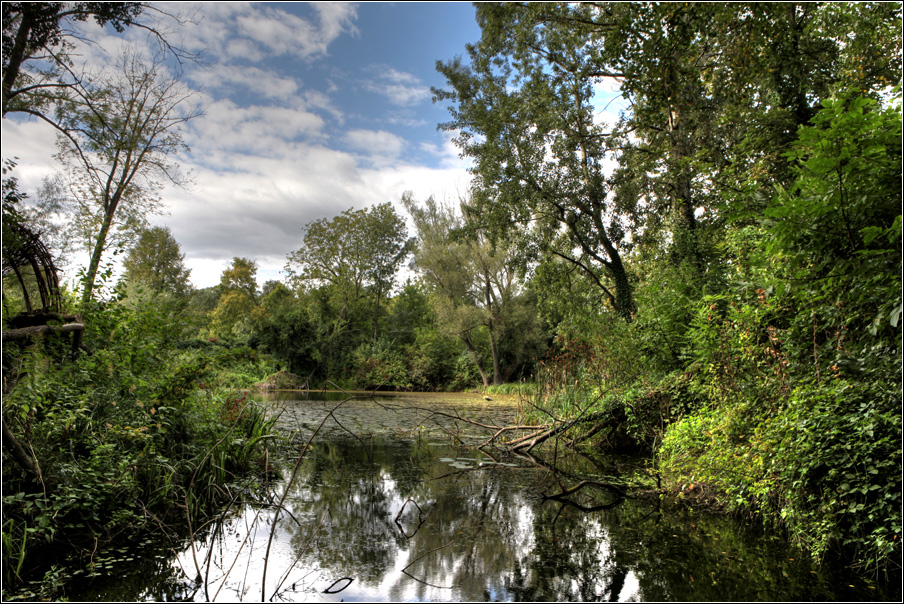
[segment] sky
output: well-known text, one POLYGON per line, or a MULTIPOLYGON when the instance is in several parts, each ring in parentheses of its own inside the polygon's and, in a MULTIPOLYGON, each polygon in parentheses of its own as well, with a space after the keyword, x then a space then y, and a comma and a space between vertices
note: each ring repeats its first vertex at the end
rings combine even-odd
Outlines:
MULTIPOLYGON (((169 30, 168 40, 201 57, 201 62, 185 61, 182 79, 195 90, 204 112, 182 130, 191 151, 177 158, 192 184, 185 188, 168 187, 161 192, 166 215, 152 217, 151 224, 168 226, 181 247, 193 286, 200 288, 215 286, 233 257, 248 257, 258 262, 258 283, 282 278, 287 254, 301 247, 304 226, 311 221, 389 201, 406 217, 399 200, 407 190, 418 199, 456 200, 466 192, 470 178, 449 133, 438 130, 438 124, 450 119, 446 105, 432 103, 430 88, 446 85, 435 64, 465 54, 465 45, 480 38, 471 3, 156 3, 152 6, 185 19, 183 25, 166 18, 160 25, 169 30)), ((55 132, 48 125, 9 114, 2 122, 3 157, 18 157, 19 189, 33 196, 44 177, 55 171, 55 132)), ((89 65, 109 65, 127 44, 148 47, 146 32, 132 28, 120 34, 88 24, 83 30, 95 44, 79 49, 78 59, 89 65)), ((70 273, 88 260, 76 255, 70 264, 70 273)))

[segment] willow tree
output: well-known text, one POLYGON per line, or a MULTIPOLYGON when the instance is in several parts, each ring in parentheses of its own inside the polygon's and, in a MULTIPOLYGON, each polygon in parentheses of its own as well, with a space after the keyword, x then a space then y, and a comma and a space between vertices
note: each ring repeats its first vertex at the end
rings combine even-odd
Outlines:
POLYGON ((102 257, 119 235, 132 233, 145 224, 146 215, 160 210, 158 192, 167 184, 183 185, 187 182, 173 156, 188 150, 180 128, 200 112, 193 92, 168 73, 164 65, 158 62, 147 63, 134 53, 126 51, 112 67, 97 74, 91 79, 92 83, 76 90, 74 96, 57 106, 57 121, 62 131, 58 138, 59 151, 56 157, 64 167, 61 175, 76 210, 75 217, 86 237, 85 243, 91 254, 85 277, 81 300, 83 304, 92 298, 102 257))
POLYGON ((471 225, 466 215, 461 214, 429 197, 422 207, 410 193, 405 193, 402 202, 415 224, 418 235, 413 265, 434 290, 436 310, 443 330, 461 340, 478 369, 485 387, 490 384, 490 374, 483 361, 486 349, 481 350, 479 332, 485 330, 492 362, 492 383, 496 385, 503 383, 501 352, 503 326, 511 317, 522 288, 512 264, 511 250, 502 245, 493 246, 486 236, 478 229, 470 229, 472 235, 466 238, 465 233, 471 225))

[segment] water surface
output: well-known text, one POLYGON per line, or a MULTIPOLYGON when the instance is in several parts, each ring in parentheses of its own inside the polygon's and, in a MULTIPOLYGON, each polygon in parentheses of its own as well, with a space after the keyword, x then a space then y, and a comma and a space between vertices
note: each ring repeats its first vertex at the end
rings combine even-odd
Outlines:
POLYGON ((705 514, 688 506, 664 508, 656 498, 621 499, 606 489, 583 489, 566 501, 543 498, 586 479, 630 485, 643 475, 645 460, 575 455, 548 447, 531 457, 503 456, 473 448, 489 434, 477 426, 455 422, 448 416, 463 415, 484 423, 513 423, 518 408, 514 397, 485 401, 478 395, 414 395, 369 397, 340 403, 344 395, 314 396, 284 393, 267 397, 273 410, 281 409, 280 427, 293 436, 294 452, 320 427, 274 522, 282 487, 274 488, 271 496, 226 516, 189 546, 167 556, 158 552, 139 569, 125 573, 116 585, 97 584, 84 599, 261 601, 497 601, 705 601, 870 600, 891 599, 881 585, 870 584, 850 574, 817 567, 780 538, 735 520, 705 514))

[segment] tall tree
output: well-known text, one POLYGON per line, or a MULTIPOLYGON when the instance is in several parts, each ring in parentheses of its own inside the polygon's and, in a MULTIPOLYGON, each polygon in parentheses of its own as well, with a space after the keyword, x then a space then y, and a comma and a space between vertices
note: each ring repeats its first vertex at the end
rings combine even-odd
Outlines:
POLYGON ((480 373, 486 387, 490 381, 489 372, 484 365, 478 332, 485 329, 492 363, 492 384, 502 383, 503 377, 500 355, 500 341, 503 325, 509 317, 515 300, 520 291, 520 284, 511 265, 511 256, 503 245, 496 247, 477 229, 470 229, 470 239, 465 236, 467 218, 438 203, 431 196, 421 207, 409 192, 401 200, 415 223, 418 233, 417 245, 414 256, 414 265, 437 294, 437 312, 445 330, 459 338, 465 345, 480 373))
POLYGON ((156 292, 167 292, 181 296, 188 294, 192 288, 189 280, 190 270, 184 266, 184 255, 168 227, 151 227, 140 232, 136 242, 129 250, 123 263, 126 281, 140 283, 156 292))
POLYGON ((481 220, 506 234, 517 228, 531 228, 541 247, 580 267, 601 288, 617 313, 629 321, 635 311, 631 287, 619 244, 624 229, 613 212, 613 204, 605 184, 603 130, 594 119, 591 82, 601 76, 579 33, 565 27, 540 27, 517 18, 534 9, 508 10, 507 5, 478 5, 478 20, 484 32, 480 44, 467 46, 471 64, 467 65, 459 58, 436 66, 447 79, 451 90, 434 90, 434 99, 452 101, 451 121, 440 126, 446 130, 460 132, 454 141, 474 161, 472 203, 481 220))
POLYGON ((331 219, 323 218, 310 223, 305 228, 302 248, 288 254, 286 271, 292 284, 299 288, 330 286, 341 301, 340 317, 344 320, 362 303, 372 303, 373 331, 376 337, 385 298, 395 283, 395 277, 410 247, 404 222, 389 202, 360 210, 350 209, 331 219))
POLYGON ((76 44, 87 40, 81 24, 92 21, 103 27, 109 25, 120 33, 130 26, 145 30, 158 42, 159 48, 179 61, 197 58, 170 44, 166 32, 152 15, 181 24, 182 20, 149 3, 141 2, 3 2, 2 10, 2 115, 12 112, 29 113, 58 127, 52 116, 53 106, 62 99, 68 98, 71 91, 82 86, 83 75, 74 63, 76 44))
POLYGON ((231 265, 222 271, 220 286, 221 294, 215 308, 209 313, 211 333, 217 337, 227 339, 247 339, 251 334, 253 314, 257 309, 257 286, 256 275, 258 268, 254 261, 246 258, 234 257, 231 265))
POLYGON ((68 40, 80 37, 74 25, 91 19, 101 26, 110 23, 118 32, 133 24, 144 8, 143 3, 131 2, 125 3, 83 2, 73 3, 51 2, 4 2, 2 9, 3 24, 2 43, 3 76, 2 81, 2 112, 4 117, 9 110, 33 113, 45 117, 40 112, 50 98, 63 96, 69 86, 62 76, 71 67, 68 52, 71 46, 68 40), (34 69, 28 68, 33 63, 34 69))
POLYGON ((619 314, 629 320, 635 308, 623 255, 641 242, 704 275, 713 252, 701 243, 708 231, 719 232, 728 213, 738 211, 727 202, 740 198, 750 206, 750 189, 778 178, 787 182, 792 176, 776 160, 794 139, 798 127, 815 115, 819 102, 835 87, 849 82, 874 93, 901 78, 900 4, 777 3, 485 3, 476 8, 482 35, 480 42, 467 47, 469 64, 459 59, 437 64, 450 89, 435 91, 435 100, 451 100, 452 120, 441 127, 459 133, 455 142, 474 160, 475 209, 500 232, 533 228, 532 243, 576 266, 601 289, 619 314), (616 83, 629 106, 616 124, 603 124, 594 97, 599 86, 616 83))
POLYGON ((91 299, 102 255, 111 246, 111 229, 129 232, 143 225, 146 215, 160 207, 155 193, 166 183, 181 185, 187 181, 173 161, 173 155, 187 150, 180 127, 201 112, 193 100, 195 95, 175 78, 165 74, 165 68, 157 62, 147 64, 133 52, 125 52, 113 68, 98 75, 90 88, 80 89, 75 97, 59 104, 56 118, 65 133, 58 136, 59 151, 57 157, 64 167, 63 176, 71 198, 77 206, 77 217, 90 233, 90 258, 81 299, 83 304, 91 299))
POLYGON ((240 257, 234 257, 231 265, 224 270, 221 276, 220 286, 222 293, 233 291, 240 292, 252 300, 257 299, 257 285, 256 276, 258 268, 256 262, 252 259, 240 257))

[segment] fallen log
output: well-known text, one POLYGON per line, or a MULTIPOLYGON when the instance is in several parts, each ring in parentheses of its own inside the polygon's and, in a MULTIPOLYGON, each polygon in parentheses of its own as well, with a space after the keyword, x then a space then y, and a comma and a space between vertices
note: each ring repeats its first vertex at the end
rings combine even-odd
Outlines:
POLYGON ((82 323, 71 323, 62 326, 44 325, 39 325, 15 329, 6 330, 2 332, 2 342, 22 340, 36 335, 50 333, 62 333, 83 332, 86 326, 82 323))
POLYGON ((595 422, 606 418, 610 414, 605 411, 601 411, 549 426, 544 430, 539 431, 508 443, 508 448, 512 451, 522 451, 526 452, 531 450, 537 445, 582 423, 595 422))

